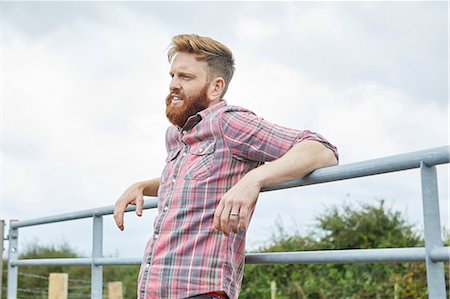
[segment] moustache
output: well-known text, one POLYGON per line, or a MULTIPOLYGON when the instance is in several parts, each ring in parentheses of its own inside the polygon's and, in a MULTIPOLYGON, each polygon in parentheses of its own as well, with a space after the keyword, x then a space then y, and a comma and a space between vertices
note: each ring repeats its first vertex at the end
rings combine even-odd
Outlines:
POLYGON ((179 101, 183 101, 184 102, 186 98, 183 94, 175 93, 169 93, 166 97, 166 104, 167 106, 171 104, 174 99, 179 101))

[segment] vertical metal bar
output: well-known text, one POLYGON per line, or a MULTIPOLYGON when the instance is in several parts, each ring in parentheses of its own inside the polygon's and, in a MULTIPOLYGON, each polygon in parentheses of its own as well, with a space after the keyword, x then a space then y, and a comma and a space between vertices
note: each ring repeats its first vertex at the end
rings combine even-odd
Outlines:
POLYGON ((18 220, 10 220, 9 239, 8 265, 7 288, 7 299, 17 299, 18 271, 18 266, 13 266, 12 263, 18 260, 18 228, 12 228, 11 224, 18 220))
POLYGON ((422 161, 421 166, 421 178, 424 222, 425 247, 426 255, 426 266, 427 278, 428 294, 429 298, 446 298, 446 293, 444 267, 443 262, 433 262, 430 256, 430 252, 433 247, 442 247, 441 231, 437 181, 436 166, 428 167, 422 161))
POLYGON ((2 285, 3 273, 3 261, 4 243, 4 227, 5 221, 2 219, 0 219, 0 238, 1 236, 0 245, 0 250, 1 248, 0 255, 0 298, 2 298, 2 291, 3 283, 2 285))
POLYGON ((93 239, 92 256, 93 260, 91 268, 91 299, 102 299, 103 283, 103 266, 95 264, 95 259, 101 257, 102 257, 103 237, 103 216, 93 216, 93 239))

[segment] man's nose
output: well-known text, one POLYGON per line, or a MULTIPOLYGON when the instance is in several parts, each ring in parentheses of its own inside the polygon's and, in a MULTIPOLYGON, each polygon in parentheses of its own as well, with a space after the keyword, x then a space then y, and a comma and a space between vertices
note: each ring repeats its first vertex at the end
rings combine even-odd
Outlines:
POLYGON ((182 89, 181 88, 181 86, 179 81, 176 77, 175 75, 174 78, 173 76, 170 82, 169 88, 171 91, 176 90, 182 89))

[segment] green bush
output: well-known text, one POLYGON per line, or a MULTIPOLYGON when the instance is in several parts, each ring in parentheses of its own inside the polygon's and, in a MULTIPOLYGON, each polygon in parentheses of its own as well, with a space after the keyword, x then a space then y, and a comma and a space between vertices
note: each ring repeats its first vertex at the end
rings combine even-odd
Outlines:
MULTIPOLYGON (((300 264, 278 265, 247 265, 244 274, 244 280, 240 299, 271 298, 270 282, 275 280, 277 287, 277 298, 427 298, 425 263, 356 263, 354 264, 312 264, 308 265, 300 264)), ((316 218, 317 223, 312 232, 302 237, 298 233, 288 237, 281 223, 276 224, 276 232, 273 236, 271 245, 260 249, 259 252, 302 251, 325 250, 413 247, 423 246, 423 241, 412 225, 408 224, 401 214, 385 207, 383 200, 379 200, 376 205, 362 204, 356 206, 347 204, 340 208, 332 207, 316 218)))

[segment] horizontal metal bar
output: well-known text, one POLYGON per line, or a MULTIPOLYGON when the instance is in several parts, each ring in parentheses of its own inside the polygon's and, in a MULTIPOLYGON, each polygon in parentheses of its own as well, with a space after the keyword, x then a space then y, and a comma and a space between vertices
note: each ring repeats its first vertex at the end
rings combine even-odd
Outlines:
POLYGON ((296 252, 274 253, 262 253, 246 254, 246 264, 291 264, 330 263, 370 263, 393 262, 421 262, 425 261, 425 248, 387 248, 385 249, 365 249, 343 250, 330 250, 312 251, 296 252))
POLYGON ((430 256, 432 261, 435 262, 450 262, 450 247, 435 247, 430 250, 430 256))
MULTIPOLYGON (((269 191, 296 187, 335 181, 398 171, 419 168, 422 161, 428 166, 450 163, 450 149, 449 145, 425 150, 360 162, 319 169, 307 176, 301 179, 274 186, 265 187, 260 191, 269 191)), ((93 209, 74 212, 58 215, 28 220, 18 221, 11 225, 14 228, 43 224, 71 220, 86 218, 96 216, 100 216, 112 214, 114 210, 114 206, 107 206, 93 209)), ((144 209, 157 208, 157 198, 150 198, 145 200, 144 209)), ((127 212, 136 210, 134 206, 130 206, 127 210, 127 212)))
POLYGON ((12 262, 12 266, 56 266, 79 265, 92 265, 92 258, 55 258, 53 259, 25 259, 19 260, 12 262))
POLYGON ((142 258, 98 258, 93 262, 97 265, 140 265, 142 262, 142 258))
POLYGON ((428 166, 450 163, 450 146, 443 146, 425 150, 402 154, 365 161, 330 167, 319 169, 301 179, 273 186, 264 187, 261 191, 270 191, 290 188, 309 185, 329 182, 387 173, 419 168, 422 161, 428 166))
POLYGON ((55 258, 53 259, 24 259, 15 261, 10 264, 13 266, 58 266, 79 265, 83 265, 90 266, 93 264, 97 266, 106 265, 138 265, 142 263, 142 258, 55 258))
MULTIPOLYGON (((45 217, 32 219, 28 220, 18 221, 10 226, 14 228, 30 226, 52 223, 73 220, 93 217, 98 216, 110 215, 114 213, 114 206, 107 206, 93 209, 71 212, 63 214, 45 217)), ((143 209, 157 208, 157 198, 149 198, 144 201, 143 209)), ((131 205, 125 210, 128 212, 135 211, 135 206, 131 205)))
MULTIPOLYGON (((307 251, 287 252, 265 253, 256 253, 246 254, 246 264, 299 264, 322 263, 371 263, 394 262, 425 262, 425 247, 417 247, 415 248, 399 248, 365 249, 335 250, 307 251)), ((90 265, 93 263, 96 265, 140 265, 143 258, 58 258, 56 259, 28 259, 18 260, 12 263, 13 266, 31 266, 68 265, 90 265)), ((450 261, 450 247, 442 247, 438 248, 434 248, 431 254, 432 258, 435 262, 446 261, 450 261)))

